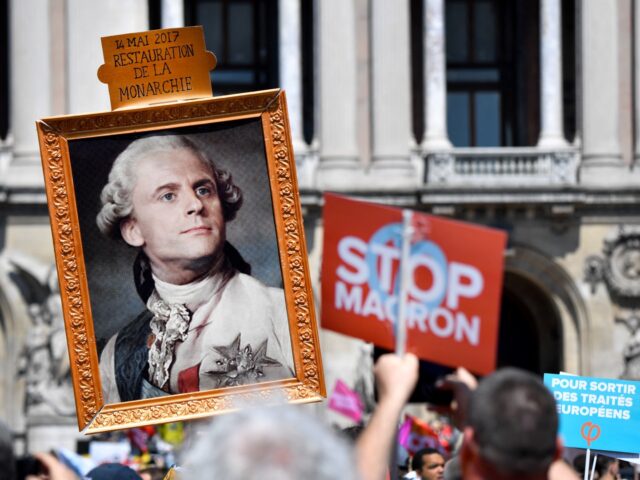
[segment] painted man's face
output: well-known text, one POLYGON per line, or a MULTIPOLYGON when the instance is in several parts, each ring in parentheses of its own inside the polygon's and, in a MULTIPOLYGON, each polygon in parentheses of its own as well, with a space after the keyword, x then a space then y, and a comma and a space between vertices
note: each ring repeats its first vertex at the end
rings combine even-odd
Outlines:
POLYGON ((136 181, 132 196, 133 212, 121 225, 122 236, 128 244, 142 248, 150 260, 153 273, 162 280, 172 283, 186 283, 205 270, 220 253, 225 240, 225 222, 213 172, 195 153, 188 149, 178 149, 159 153, 155 152, 140 159, 134 169, 136 181))

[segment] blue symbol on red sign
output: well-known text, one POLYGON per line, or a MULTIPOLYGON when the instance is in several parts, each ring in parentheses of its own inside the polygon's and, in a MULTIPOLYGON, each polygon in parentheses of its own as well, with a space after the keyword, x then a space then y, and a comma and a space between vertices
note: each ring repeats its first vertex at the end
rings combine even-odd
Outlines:
MULTIPOLYGON (((395 249, 398 260, 402 244, 402 223, 392 223, 384 226, 375 232, 370 239, 366 257, 369 273, 368 285, 371 290, 376 291, 383 304, 386 304, 389 296, 399 296, 400 284, 400 273, 398 268, 393 276, 389 271, 381 271, 385 269, 390 270, 390 263, 381 259, 380 250, 385 249, 395 249), (388 285, 386 279, 393 277, 392 284, 388 285)), ((413 274, 418 267, 426 267, 430 271, 439 273, 437 281, 443 284, 438 288, 430 288, 426 291, 422 291, 419 300, 430 312, 440 305, 446 296, 447 272, 447 259, 439 246, 432 242, 424 240, 411 244, 410 255, 412 259, 406 267, 411 269, 413 274)), ((398 306, 397 301, 392 307, 394 319, 396 318, 398 306)), ((434 276, 433 281, 437 280, 434 276)))

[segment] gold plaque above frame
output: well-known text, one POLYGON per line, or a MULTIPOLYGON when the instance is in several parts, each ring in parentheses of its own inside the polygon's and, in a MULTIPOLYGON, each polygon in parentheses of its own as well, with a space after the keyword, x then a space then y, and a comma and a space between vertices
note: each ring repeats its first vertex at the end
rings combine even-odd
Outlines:
POLYGON ((285 97, 280 89, 103 113, 47 118, 37 124, 69 350, 79 428, 89 433, 210 416, 254 403, 319 401, 326 395, 285 97), (197 286, 195 298, 187 291, 184 304, 168 301, 172 294, 178 299, 186 292, 171 290, 184 273, 206 271, 216 271, 212 285, 197 286))
POLYGON ((98 70, 98 78, 104 83, 108 84, 112 110, 171 101, 181 101, 209 97, 213 94, 209 72, 215 68, 217 61, 213 53, 206 50, 203 30, 201 26, 155 30, 104 37, 101 38, 105 63, 98 70))

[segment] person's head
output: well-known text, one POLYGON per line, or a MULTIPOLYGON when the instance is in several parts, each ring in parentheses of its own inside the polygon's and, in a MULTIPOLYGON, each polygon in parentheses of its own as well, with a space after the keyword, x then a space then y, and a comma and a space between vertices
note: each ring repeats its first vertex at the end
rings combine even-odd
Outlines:
POLYGON ((460 456, 454 456, 447 461, 445 465, 444 472, 444 480, 463 480, 462 474, 462 470, 460 462, 460 456))
POLYGON ((142 480, 163 480, 168 472, 168 468, 161 467, 157 466, 150 466, 152 467, 147 467, 140 470, 139 474, 142 480))
POLYGON ((617 459, 607 458, 608 461, 606 462, 601 475, 601 478, 608 475, 610 479, 615 479, 619 477, 620 471, 620 461, 617 459))
POLYGON ((239 480, 294 480, 301 479, 332 480, 336 479, 353 480, 358 478, 351 446, 340 435, 321 423, 315 418, 291 406, 244 410, 238 413, 215 418, 204 435, 200 438, 183 463, 185 471, 185 478, 239 480))
POLYGON ((442 480, 444 477, 444 473, 445 459, 439 451, 433 448, 425 448, 416 452, 413 457, 412 464, 413 469, 417 472, 419 478, 426 480, 442 480))
POLYGON ((142 480, 140 476, 133 470, 127 466, 116 463, 106 463, 96 467, 87 473, 87 479, 92 480, 142 480))
MULTIPOLYGON (((613 480, 618 478, 619 470, 619 463, 617 459, 609 457, 602 455, 598 455, 595 466, 594 477, 595 479, 606 480, 613 480)), ((581 473, 584 469, 584 465, 585 461, 583 457, 582 465, 583 467, 581 473)))
POLYGON ((472 396, 469 412, 468 425, 465 429, 461 458, 465 475, 469 470, 489 472, 492 478, 546 478, 546 474, 552 462, 560 456, 562 449, 557 436, 558 426, 558 418, 555 399, 539 378, 528 372, 514 368, 505 368, 490 375, 483 380, 472 396))
POLYGON ((242 203, 242 194, 227 172, 217 168, 212 159, 186 137, 181 135, 152 135, 135 140, 116 158, 101 196, 102 207, 96 219, 100 232, 112 238, 121 238, 129 245, 141 248, 148 258, 153 273, 163 280, 173 283, 185 283, 207 272, 221 255, 226 236, 225 224, 234 218, 242 203))

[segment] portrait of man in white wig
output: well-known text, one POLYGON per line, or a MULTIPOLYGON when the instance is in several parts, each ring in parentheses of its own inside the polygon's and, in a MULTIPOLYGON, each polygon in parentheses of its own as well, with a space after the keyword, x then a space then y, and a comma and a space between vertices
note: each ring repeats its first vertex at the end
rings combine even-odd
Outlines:
POLYGON ((214 160, 185 135, 157 134, 134 139, 116 158, 100 197, 101 205, 96 221, 101 233, 139 250, 132 270, 137 291, 147 308, 109 338, 100 356, 100 373, 105 402, 110 403, 235 386, 294 377, 294 369, 284 293, 280 288, 269 287, 250 275, 251 267, 227 240, 227 224, 240 214, 244 196, 228 172, 217 167, 214 160))

